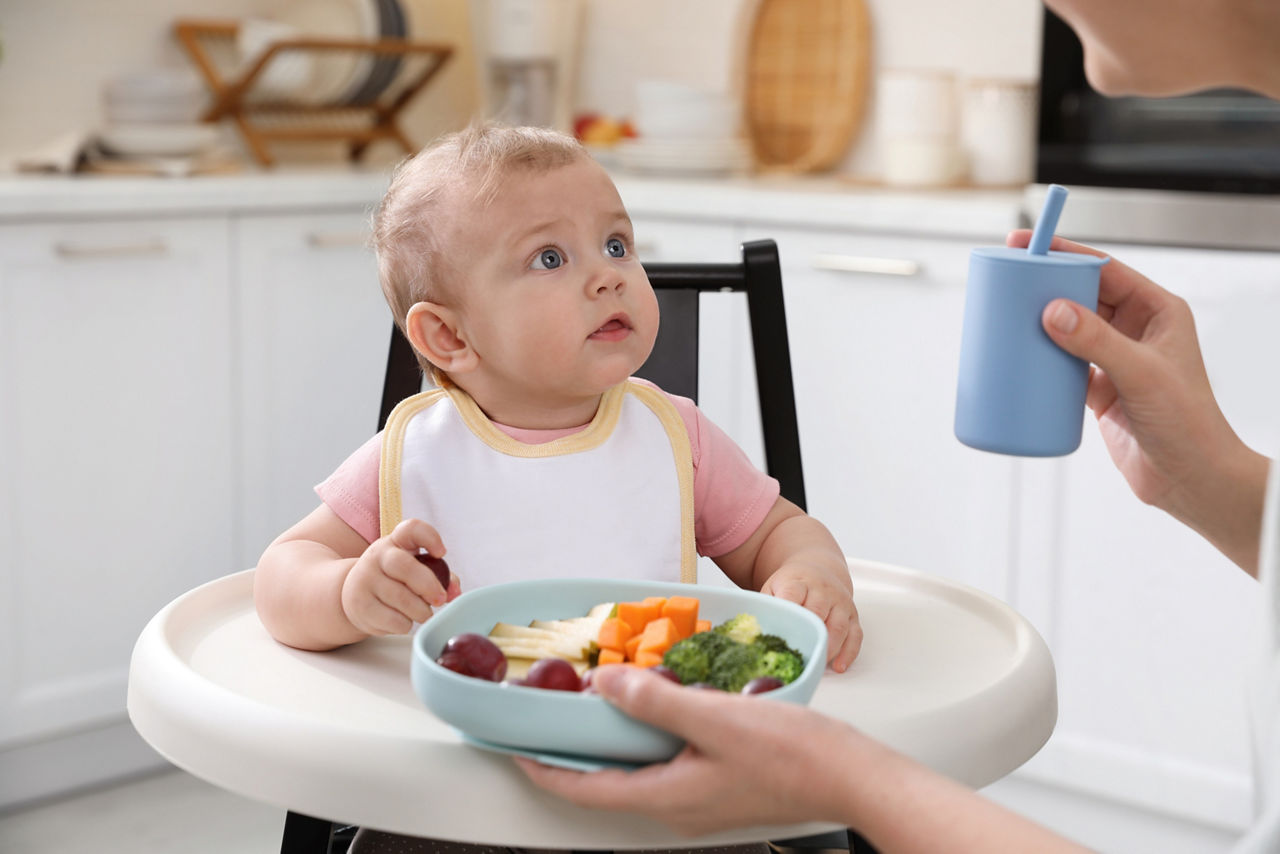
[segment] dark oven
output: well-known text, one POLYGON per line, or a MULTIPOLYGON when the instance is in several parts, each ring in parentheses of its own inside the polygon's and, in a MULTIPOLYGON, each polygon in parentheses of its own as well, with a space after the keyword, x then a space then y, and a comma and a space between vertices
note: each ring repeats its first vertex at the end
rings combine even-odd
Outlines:
POLYGON ((1040 183, 1238 194, 1280 194, 1280 102, 1244 91, 1221 89, 1171 98, 1104 97, 1090 87, 1085 77, 1081 44, 1070 28, 1052 13, 1046 12, 1043 39, 1036 181, 1040 183))

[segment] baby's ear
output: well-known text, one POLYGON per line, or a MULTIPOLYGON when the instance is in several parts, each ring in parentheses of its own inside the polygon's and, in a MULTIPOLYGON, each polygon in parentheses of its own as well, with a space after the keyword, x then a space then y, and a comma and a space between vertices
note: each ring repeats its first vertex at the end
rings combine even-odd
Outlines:
POLYGON ((410 341, 415 350, 438 369, 450 374, 461 374, 473 369, 477 361, 476 354, 462 334, 455 310, 431 302, 418 302, 409 309, 406 318, 406 330, 410 341))

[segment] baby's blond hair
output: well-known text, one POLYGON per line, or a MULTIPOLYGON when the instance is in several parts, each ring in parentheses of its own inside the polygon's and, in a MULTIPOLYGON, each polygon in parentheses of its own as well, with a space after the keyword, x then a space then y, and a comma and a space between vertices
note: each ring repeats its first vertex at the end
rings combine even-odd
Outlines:
MULTIPOLYGON (((538 127, 510 127, 485 123, 442 136, 396 167, 389 188, 374 214, 372 234, 378 264, 380 284, 402 334, 409 308, 421 300, 446 304, 449 265, 441 255, 441 222, 453 212, 443 203, 448 189, 449 199, 486 207, 499 193, 502 179, 514 171, 540 172, 570 164, 589 155, 575 139, 560 132, 538 127)), ((429 375, 436 376, 435 368, 419 353, 419 363, 429 375)))

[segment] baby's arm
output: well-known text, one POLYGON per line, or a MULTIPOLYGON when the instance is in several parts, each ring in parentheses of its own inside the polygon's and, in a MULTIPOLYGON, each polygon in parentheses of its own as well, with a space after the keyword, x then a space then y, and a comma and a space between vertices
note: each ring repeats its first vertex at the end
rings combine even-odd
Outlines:
POLYGON ((448 591, 442 588, 431 569, 415 559, 421 547, 437 558, 444 556, 444 545, 435 529, 421 520, 405 519, 389 535, 369 543, 324 503, 280 536, 265 551, 255 572, 254 595, 259 616, 275 640, 301 649, 322 650, 353 643, 369 636, 404 633, 430 616, 432 609, 458 594, 458 579, 451 576, 448 591))
POLYGON ((824 525, 784 498, 779 497, 757 530, 738 548, 713 560, 738 585, 801 604, 825 620, 829 635, 828 662, 833 669, 843 673, 858 654, 862 640, 862 632, 852 597, 852 585, 847 562, 837 543, 824 525))

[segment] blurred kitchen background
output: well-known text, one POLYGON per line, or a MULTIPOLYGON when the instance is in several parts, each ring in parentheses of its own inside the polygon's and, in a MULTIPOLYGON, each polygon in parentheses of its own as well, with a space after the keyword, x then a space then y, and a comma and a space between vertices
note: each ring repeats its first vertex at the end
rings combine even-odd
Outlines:
MULTIPOLYGON (((124 710, 129 650, 147 620, 168 601, 201 582, 251 566, 271 537, 315 506, 311 489, 374 430, 390 321, 366 244, 369 213, 404 153, 481 115, 548 123, 577 133, 613 174, 635 222, 643 259, 733 261, 743 240, 772 237, 780 246, 810 506, 851 554, 949 576, 1013 603, 1046 637, 1059 670, 1060 724, 1045 749, 987 794, 1101 851, 1225 852, 1251 815, 1245 694, 1257 586, 1193 534, 1132 497, 1091 426, 1074 456, 1046 461, 998 457, 963 448, 950 433, 968 252, 1028 223, 1050 181, 1072 188, 1059 232, 1098 245, 1189 300, 1222 408, 1248 443, 1274 457, 1280 414, 1273 373, 1280 360, 1280 169, 1275 105, 1243 93, 1219 92, 1167 102, 1100 99, 1083 84, 1077 47, 1036 0, 696 0, 136 0, 7 0, 0 12, 0 737, 0 849, 40 852, 275 850, 283 816, 171 769, 134 734, 124 710), (401 53, 294 51, 271 55, 247 89, 236 85, 276 41, 312 37, 415 44, 401 53)), ((700 405, 761 461, 744 304, 735 295, 704 296, 700 405)))

